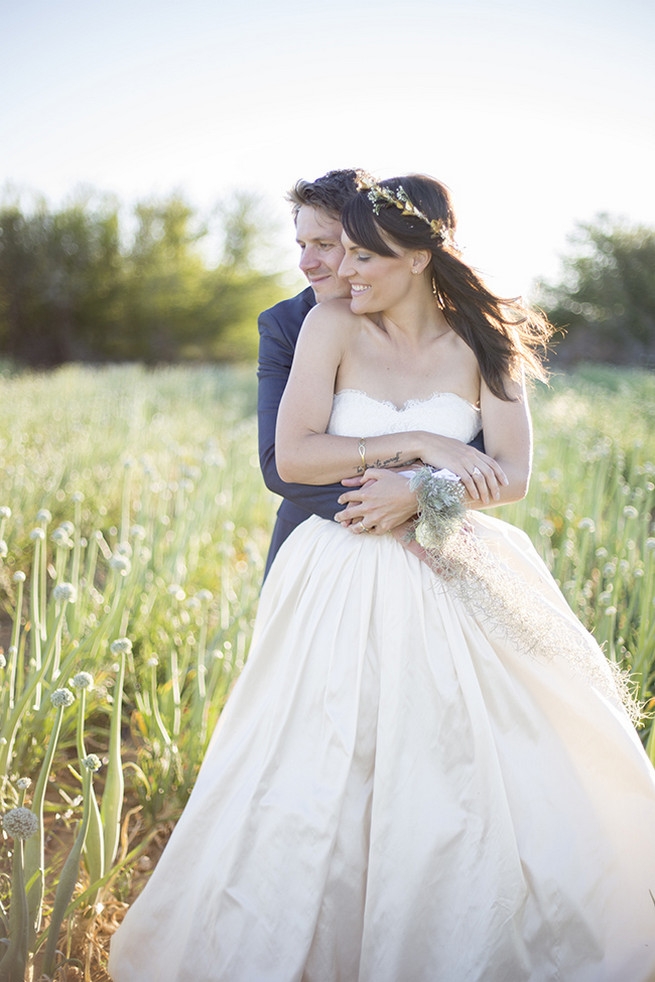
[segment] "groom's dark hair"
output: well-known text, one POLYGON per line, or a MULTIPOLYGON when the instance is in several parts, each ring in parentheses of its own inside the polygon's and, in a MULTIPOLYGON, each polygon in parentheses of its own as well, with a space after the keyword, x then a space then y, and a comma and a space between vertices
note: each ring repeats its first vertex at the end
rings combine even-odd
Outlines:
POLYGON ((357 177, 357 170, 332 170, 311 183, 302 179, 297 181, 287 194, 286 198, 292 205, 294 222, 300 208, 304 205, 322 209, 333 218, 340 219, 341 213, 347 202, 353 198, 357 191, 356 183, 357 177))

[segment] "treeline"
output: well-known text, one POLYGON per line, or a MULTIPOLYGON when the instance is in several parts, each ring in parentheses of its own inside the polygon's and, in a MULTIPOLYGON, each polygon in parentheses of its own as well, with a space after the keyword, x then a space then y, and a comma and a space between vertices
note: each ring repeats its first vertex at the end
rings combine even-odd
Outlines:
MULTIPOLYGON (((27 211, 16 201, 0 204, 0 357, 28 366, 52 366, 71 361, 95 362, 137 360, 150 364, 191 360, 235 361, 256 358, 258 339, 256 325, 258 313, 288 294, 277 274, 264 271, 260 250, 278 237, 255 196, 242 191, 202 219, 180 195, 137 203, 127 215, 112 196, 90 195, 55 211, 40 202, 27 211)), ((593 223, 577 225, 559 284, 542 284, 535 298, 559 331, 553 360, 565 365, 584 360, 655 367, 655 228, 633 227, 601 214, 593 223)))
POLYGON ((13 362, 33 366, 53 366, 71 361, 95 362, 133 360, 156 363, 201 359, 232 361, 256 357, 258 337, 256 323, 258 313, 284 296, 277 276, 258 269, 257 256, 262 243, 271 232, 255 197, 241 192, 203 221, 179 195, 138 203, 127 217, 113 196, 93 196, 78 200, 56 211, 39 202, 28 213, 15 201, 0 205, 0 354, 13 362))
POLYGON ((560 333, 556 338, 556 359, 561 365, 589 361, 655 368, 655 229, 644 226, 633 226, 602 213, 593 223, 579 223, 570 240, 570 254, 564 258, 562 281, 557 284, 542 285, 537 298, 560 333))

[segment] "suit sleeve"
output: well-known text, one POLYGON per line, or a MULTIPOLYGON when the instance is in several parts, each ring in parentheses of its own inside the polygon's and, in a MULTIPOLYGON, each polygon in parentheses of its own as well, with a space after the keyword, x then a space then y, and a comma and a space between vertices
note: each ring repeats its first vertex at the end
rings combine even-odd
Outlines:
POLYGON ((331 520, 342 507, 336 500, 345 489, 342 485, 313 486, 285 482, 280 479, 275 462, 275 432, 279 404, 287 382, 293 358, 294 348, 271 309, 260 315, 258 323, 260 337, 258 369, 258 432, 260 465, 266 486, 275 493, 287 499, 306 512, 331 520))

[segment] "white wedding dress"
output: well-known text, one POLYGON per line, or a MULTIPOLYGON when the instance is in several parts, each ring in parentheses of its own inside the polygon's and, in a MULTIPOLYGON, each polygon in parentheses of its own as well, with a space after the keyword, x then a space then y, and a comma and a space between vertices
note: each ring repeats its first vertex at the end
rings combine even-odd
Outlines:
MULTIPOLYGON (((217 727, 193 793, 156 870, 113 939, 109 969, 116 982, 569 982, 653 982, 655 975, 655 775, 626 712, 607 683, 605 657, 577 621, 524 533, 488 515, 473 513, 469 519, 477 537, 517 585, 516 604, 546 608, 556 643, 524 650, 512 631, 467 607, 460 595, 390 536, 354 535, 332 522, 312 517, 283 544, 263 589, 249 659, 217 727), (569 654, 566 639, 586 646, 589 666, 569 654)), ((399 409, 350 389, 337 394, 329 431, 351 436, 424 428, 469 442, 480 427, 479 411, 457 396, 442 393, 399 409)))

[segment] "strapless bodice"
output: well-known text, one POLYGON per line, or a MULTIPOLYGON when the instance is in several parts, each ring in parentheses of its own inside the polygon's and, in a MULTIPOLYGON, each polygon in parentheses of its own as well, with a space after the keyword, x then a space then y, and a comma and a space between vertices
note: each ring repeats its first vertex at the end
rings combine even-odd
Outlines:
POLYGON ((392 433, 422 430, 454 438, 469 443, 481 430, 481 414, 479 409, 460 396, 450 392, 437 392, 426 399, 409 400, 400 408, 390 401, 377 400, 361 390, 343 389, 335 394, 328 429, 330 434, 354 437, 369 437, 392 433))

